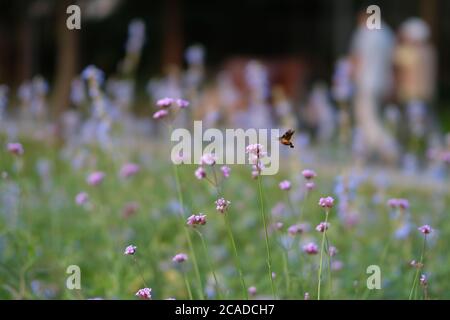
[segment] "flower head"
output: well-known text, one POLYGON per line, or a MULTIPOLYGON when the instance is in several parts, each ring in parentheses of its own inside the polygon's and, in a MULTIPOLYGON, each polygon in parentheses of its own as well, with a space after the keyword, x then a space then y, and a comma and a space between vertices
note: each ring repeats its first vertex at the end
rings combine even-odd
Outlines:
POLYGON ((331 270, 333 271, 337 271, 341 270, 344 266, 344 263, 342 261, 338 260, 335 260, 331 262, 331 270))
POLYGON ((187 254, 183 253, 179 253, 175 255, 172 259, 173 262, 178 263, 182 263, 189 259, 188 258, 187 254))
POLYGON ((264 156, 265 154, 264 150, 264 146, 262 144, 258 144, 259 143, 255 144, 251 144, 246 147, 246 153, 248 153, 252 155, 256 155, 260 157, 264 156))
POLYGON ((332 208, 334 203, 334 199, 331 197, 330 196, 323 198, 324 197, 320 198, 320 199, 318 204, 322 207, 327 208, 332 208))
POLYGON ((324 232, 329 229, 330 224, 327 222, 321 222, 316 226, 316 230, 320 232, 324 232))
POLYGON ((315 183, 312 181, 307 181, 305 185, 307 190, 310 191, 314 189, 315 187, 315 183))
POLYGON ((318 246, 313 242, 311 242, 303 246, 303 251, 308 254, 310 255, 314 255, 318 253, 318 246))
POLYGON ((171 106, 174 102, 174 99, 166 97, 165 98, 159 99, 156 103, 156 105, 160 108, 167 108, 171 106))
POLYGON ((142 299, 150 300, 152 298, 151 293, 152 289, 150 288, 141 288, 143 289, 139 289, 136 293, 136 297, 137 296, 142 299))
POLYGON ((315 171, 308 169, 306 169, 302 171, 302 174, 305 179, 310 180, 316 177, 317 175, 315 171))
POLYGON ((97 171, 90 174, 87 179, 87 183, 92 186, 97 186, 103 182, 105 175, 104 173, 100 171, 97 171))
POLYGON ((206 177, 206 173, 205 169, 201 166, 200 167, 199 166, 195 172, 195 174, 196 178, 200 180, 205 178, 206 177))
POLYGON ((288 230, 287 229, 289 235, 294 236, 303 232, 304 232, 304 228, 303 225, 299 224, 294 224, 289 227, 288 230))
POLYGON ((126 247, 124 253, 126 255, 134 255, 136 251, 137 247, 133 245, 130 245, 126 247))
POLYGON ((336 255, 338 251, 336 247, 334 246, 330 246, 328 250, 328 253, 330 257, 332 257, 336 255))
POLYGON ((224 178, 228 178, 230 175, 231 170, 230 167, 226 166, 222 166, 221 169, 222 175, 223 173, 224 178))
POLYGON ((191 215, 187 220, 187 225, 195 226, 196 225, 205 225, 206 223, 206 215, 204 215, 200 213, 201 214, 195 215, 191 215))
POLYGON ((85 192, 81 192, 77 194, 75 198, 75 201, 77 205, 83 205, 87 203, 89 199, 89 197, 87 193, 85 192))
POLYGON ((402 209, 404 210, 409 208, 409 202, 407 199, 399 198, 393 198, 388 200, 388 204, 391 208, 396 209, 402 209))
POLYGON ((223 198, 219 198, 219 199, 215 201, 216 206, 216 210, 221 213, 224 213, 227 209, 231 202, 223 198))
POLYGON ((257 290, 255 286, 252 286, 248 288, 248 292, 251 296, 255 296, 257 292, 257 290))
POLYGON ((24 149, 21 143, 8 143, 7 146, 7 150, 12 154, 18 156, 23 154, 24 153, 24 149))
POLYGON ((428 225, 424 225, 418 228, 418 230, 422 233, 426 235, 431 233, 433 231, 431 227, 428 225))
POLYGON ((168 115, 168 111, 164 109, 161 109, 157 111, 153 114, 153 118, 156 119, 160 119, 166 117, 168 115))
POLYGON ((120 176, 123 178, 128 178, 137 174, 140 170, 140 166, 134 163, 125 163, 121 168, 120 172, 120 176))
POLYGON ((284 180, 279 183, 279 188, 282 190, 290 190, 291 186, 291 182, 287 180, 284 180))
POLYGON ((417 268, 419 269, 423 267, 423 263, 419 262, 415 260, 413 260, 410 262, 410 266, 415 267, 413 268, 417 268))
POLYGON ((201 165, 207 165, 211 166, 215 164, 217 159, 215 155, 210 153, 203 154, 200 160, 201 165))
POLYGON ((183 109, 188 107, 190 103, 189 102, 189 101, 182 99, 176 99, 176 101, 175 101, 178 106, 179 107, 183 109))
POLYGON ((283 222, 279 222, 279 221, 275 223, 274 222, 273 228, 274 226, 274 229, 279 231, 280 230, 282 229, 284 225, 283 222))
POLYGON ((426 287, 428 284, 428 279, 426 275, 424 274, 423 273, 420 277, 419 282, 420 280, 420 285, 424 287, 426 287))

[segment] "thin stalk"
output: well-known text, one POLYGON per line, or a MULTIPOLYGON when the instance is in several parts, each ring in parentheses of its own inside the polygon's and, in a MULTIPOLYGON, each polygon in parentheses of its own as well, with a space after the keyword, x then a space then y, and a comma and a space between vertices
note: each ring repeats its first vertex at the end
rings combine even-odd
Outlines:
POLYGON ((413 292, 414 294, 417 285, 419 273, 421 269, 421 266, 423 266, 424 255, 426 247, 426 235, 425 233, 424 238, 420 261, 416 271, 412 287, 410 292, 409 299, 410 300, 412 300, 413 292))
MULTIPOLYGON (((194 249, 191 237, 185 225, 184 202, 183 196, 181 188, 181 184, 177 165, 173 164, 172 166, 176 183, 176 187, 180 209, 179 216, 180 214, 180 221, 185 233, 193 263, 194 269, 199 287, 198 289, 201 299, 205 299, 202 281, 197 260, 194 249)), ((173 132, 173 127, 171 123, 168 123, 168 127, 167 125, 169 135, 170 137, 172 130, 173 132)))
POLYGON ((136 258, 136 257, 133 256, 133 260, 134 262, 139 275, 140 275, 142 281, 145 287, 148 287, 144 278, 140 267, 136 258))
POLYGON ((243 297, 248 300, 248 293, 242 271, 236 246, 235 242, 230 223, 228 217, 228 213, 226 212, 223 214, 227 230, 233 249, 235 260, 236 265, 238 270, 240 281, 243 293, 243 297))
POLYGON ((291 285, 291 283, 289 271, 289 265, 288 254, 289 254, 288 250, 282 250, 284 251, 283 258, 284 269, 286 285, 286 293, 288 297, 290 297, 291 285))
POLYGON ((257 180, 258 180, 259 197, 260 203, 260 210, 261 216, 263 223, 265 236, 265 240, 267 255, 267 260, 268 270, 271 286, 273 298, 276 299, 275 288, 273 279, 272 274, 272 269, 271 262, 272 262, 270 246, 269 241, 269 236, 268 234, 266 218, 264 208, 264 201, 262 188, 261 177, 262 176, 258 176, 257 180))
POLYGON ((205 298, 204 293, 203 286, 200 273, 197 260, 194 249, 192 241, 190 234, 184 224, 185 223, 184 210, 184 202, 181 187, 180 179, 177 165, 172 165, 173 168, 176 182, 176 186, 179 202, 180 207, 181 205, 180 214, 180 220, 182 224, 182 228, 184 229, 186 237, 191 254, 194 268, 198 284, 199 284, 199 291, 200 297, 204 300, 205 298))
POLYGON ((206 258, 210 269, 214 279, 219 299, 223 298, 222 297, 221 291, 220 288, 213 265, 209 256, 209 253, 206 242, 201 232, 194 228, 194 229, 199 236, 201 240, 206 258))
POLYGON ((188 295, 190 300, 193 300, 193 297, 189 282, 185 272, 182 272, 183 276, 187 291, 188 291, 188 295))
MULTIPOLYGON (((317 300, 320 300, 321 292, 321 282, 322 268, 323 256, 325 241, 326 231, 327 231, 325 227, 322 237, 321 247, 320 258, 320 259, 318 275, 318 283, 317 296, 317 300)), ((326 213, 325 225, 326 223, 327 225, 329 211, 327 208, 326 213)))
POLYGON ((332 281, 331 262, 331 257, 329 249, 330 246, 329 245, 328 236, 325 235, 326 245, 326 250, 328 258, 328 267, 329 285, 329 293, 330 297, 332 296, 332 292, 333 288, 332 281))

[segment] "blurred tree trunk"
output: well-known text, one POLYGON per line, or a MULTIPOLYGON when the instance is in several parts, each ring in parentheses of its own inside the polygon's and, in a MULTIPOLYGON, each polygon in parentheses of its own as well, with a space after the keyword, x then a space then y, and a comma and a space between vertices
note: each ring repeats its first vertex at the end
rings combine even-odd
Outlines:
POLYGON ((162 65, 164 69, 171 65, 181 66, 182 62, 183 48, 182 18, 180 0, 167 0, 165 2, 163 19, 163 35, 162 58, 162 65))
POLYGON ((66 26, 66 20, 68 16, 65 9, 73 2, 69 0, 59 1, 56 8, 55 17, 56 24, 55 28, 56 32, 56 47, 57 45, 55 77, 52 104, 57 117, 63 113, 69 106, 70 98, 71 83, 76 74, 77 69, 79 46, 79 34, 80 30, 69 30, 66 26))

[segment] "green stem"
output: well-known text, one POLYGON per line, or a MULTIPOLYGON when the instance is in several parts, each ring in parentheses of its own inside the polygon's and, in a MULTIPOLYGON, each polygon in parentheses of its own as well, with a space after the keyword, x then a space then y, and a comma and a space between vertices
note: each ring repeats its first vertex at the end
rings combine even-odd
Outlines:
POLYGON ((223 214, 228 234, 233 248, 235 260, 239 275, 244 298, 248 300, 248 294, 243 275, 236 246, 235 242, 230 223, 228 217, 228 213, 226 212, 223 214))
POLYGON ((182 226, 185 232, 186 237, 191 254, 194 268, 198 284, 199 284, 199 291, 200 297, 204 300, 205 298, 204 293, 203 286, 200 273, 197 260, 194 249, 191 237, 186 227, 185 226, 184 203, 181 187, 180 179, 177 165, 173 165, 176 182, 176 186, 179 202, 180 207, 181 207, 180 211, 180 215, 182 226))
POLYGON ((139 275, 140 275, 142 281, 145 287, 148 287, 141 271, 140 267, 136 258, 136 257, 133 256, 133 259, 139 275))
POLYGON ((214 279, 217 292, 219 299, 223 298, 222 297, 221 291, 220 288, 213 265, 209 256, 209 253, 206 242, 201 232, 194 228, 194 230, 199 236, 201 240, 208 264, 214 279))
POLYGON ((258 176, 257 180, 258 180, 259 197, 260 203, 260 210, 261 216, 263 223, 265 236, 265 240, 267 255, 267 261, 269 277, 271 285, 272 293, 274 299, 276 299, 276 297, 274 283, 272 275, 272 268, 271 264, 272 260, 271 257, 271 253, 269 241, 269 236, 268 234, 266 218, 264 208, 264 201, 262 189, 261 176, 258 176))
POLYGON ((283 258, 284 268, 285 277, 286 285, 286 293, 288 297, 290 297, 291 285, 291 283, 289 271, 289 261, 288 256, 289 258, 289 254, 288 250, 284 250, 283 258))
POLYGON ((412 287, 410 292, 409 299, 410 300, 412 300, 413 292, 414 294, 417 285, 419 273, 423 265, 424 256, 426 245, 426 234, 425 234, 423 243, 420 261, 416 271, 412 287))
POLYGON ((330 297, 332 296, 332 292, 333 288, 332 281, 331 262, 331 256, 329 250, 329 244, 328 237, 329 236, 325 235, 326 245, 326 249, 328 261, 328 267, 329 285, 329 293, 330 297))
POLYGON ((190 285, 185 272, 182 272, 186 287, 187 291, 188 291, 188 295, 190 300, 193 300, 192 292, 190 286, 190 285))
MULTIPOLYGON (((320 300, 321 292, 321 280, 322 268, 323 256, 325 240, 326 232, 327 231, 325 227, 322 237, 321 248, 320 255, 320 259, 318 275, 318 284, 317 295, 317 299, 320 300)), ((328 219, 328 208, 326 211, 326 215, 325 224, 327 223, 328 219)))

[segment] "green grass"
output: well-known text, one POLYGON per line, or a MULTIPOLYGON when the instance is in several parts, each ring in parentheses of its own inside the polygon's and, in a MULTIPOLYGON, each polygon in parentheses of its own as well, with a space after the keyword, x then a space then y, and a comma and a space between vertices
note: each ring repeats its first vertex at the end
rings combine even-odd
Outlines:
MULTIPOLYGON (((75 299, 100 297, 110 299, 134 299, 136 290, 144 286, 131 258, 122 253, 130 243, 138 247, 136 255, 146 282, 153 290, 153 299, 189 298, 182 274, 172 262, 172 257, 179 252, 190 253, 179 219, 177 194, 167 147, 160 146, 121 156, 120 162, 97 150, 90 151, 97 163, 78 171, 73 169, 55 147, 38 142, 24 141, 23 170, 16 171, 17 159, 2 149, 0 153, 0 171, 8 172, 9 178, 0 180, 0 199, 4 198, 15 184, 19 184, 20 196, 16 210, 7 210, 0 200, 0 299, 75 299), (126 159, 141 162, 141 172, 125 182, 118 177, 118 170, 126 159), (66 284, 68 265, 78 265, 81 269, 81 290, 67 290, 66 284), (35 168, 41 158, 51 162, 50 184, 45 188, 35 168), (85 181, 87 174, 96 169, 106 172, 106 179, 100 187, 89 187, 85 181), (80 191, 89 192, 91 204, 89 208, 77 206, 73 198, 80 191), (128 218, 123 218, 122 209, 130 200, 139 203, 139 212, 128 218)), ((337 216, 335 207, 331 210, 329 218, 331 226, 327 233, 330 244, 336 246, 339 252, 334 258, 343 262, 343 269, 332 273, 334 291, 330 294, 327 266, 324 262, 322 299, 407 299, 412 285, 415 270, 409 266, 409 262, 420 257, 422 235, 415 229, 426 222, 436 229, 426 251, 425 270, 429 277, 429 294, 432 299, 450 299, 450 252, 449 194, 420 189, 413 185, 391 187, 384 191, 383 201, 376 205, 372 200, 377 189, 371 182, 365 182, 359 187, 352 205, 361 221, 355 228, 346 227, 337 216), (391 197, 405 197, 411 201, 412 230, 408 239, 389 241, 396 223, 389 216, 386 200, 391 197), (382 273, 382 289, 369 291, 366 286, 368 265, 380 265, 382 273)), ((284 223, 283 231, 270 233, 273 270, 277 275, 274 281, 278 297, 284 299, 302 299, 305 292, 309 292, 312 299, 316 298, 319 255, 308 256, 301 251, 301 245, 310 239, 320 245, 321 234, 313 229, 324 217, 324 211, 316 204, 321 196, 333 195, 334 174, 322 174, 320 168, 313 168, 318 172, 317 187, 304 203, 300 200, 293 200, 294 215, 287 214, 278 220, 284 223), (287 266, 284 262, 285 253, 279 243, 287 235, 286 228, 299 221, 311 224, 311 230, 294 238, 287 266), (299 220, 299 210, 305 208, 299 220)), ((260 213, 257 182, 251 178, 250 166, 232 166, 232 176, 224 182, 223 196, 232 202, 228 213, 247 287, 255 286, 260 297, 272 297, 271 285, 267 275, 266 250, 260 213)), ((216 191, 205 182, 194 178, 195 165, 181 165, 180 172, 186 217, 200 212, 207 214, 208 222, 201 229, 208 246, 210 259, 215 269, 225 299, 242 297, 241 286, 224 220, 215 210, 216 191)), ((282 179, 290 179, 294 185, 291 193, 297 192, 301 172, 284 170, 277 175, 264 177, 263 184, 267 216, 277 203, 284 202, 288 211, 285 194, 277 186, 282 179)), ((204 287, 209 294, 214 284, 202 243, 196 233, 188 229, 193 240, 204 287)), ((190 257, 185 267, 194 297, 199 298, 195 271, 190 257)))

